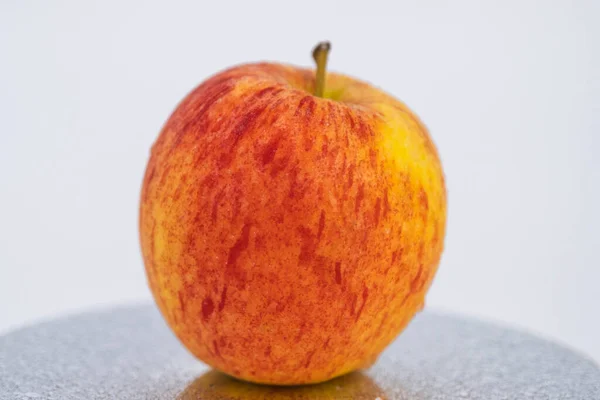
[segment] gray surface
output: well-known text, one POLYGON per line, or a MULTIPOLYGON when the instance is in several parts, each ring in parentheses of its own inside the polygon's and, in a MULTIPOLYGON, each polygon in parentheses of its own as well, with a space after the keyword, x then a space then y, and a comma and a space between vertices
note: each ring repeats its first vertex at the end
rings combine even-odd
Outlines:
POLYGON ((600 370, 594 363, 567 349, 525 334, 472 320, 423 312, 381 357, 374 367, 364 373, 353 374, 325 384, 309 387, 280 389, 243 383, 214 372, 188 354, 169 331, 154 306, 147 305, 86 314, 53 321, 17 331, 0 338, 0 399, 147 399, 196 398, 211 399, 238 398, 259 399, 280 398, 411 399, 600 399, 600 370))

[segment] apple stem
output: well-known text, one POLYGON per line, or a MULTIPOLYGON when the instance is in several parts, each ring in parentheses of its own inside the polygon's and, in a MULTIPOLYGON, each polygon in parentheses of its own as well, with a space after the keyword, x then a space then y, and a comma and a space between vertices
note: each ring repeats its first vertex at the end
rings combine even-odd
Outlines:
POLYGON ((326 68, 328 54, 331 48, 331 44, 326 41, 324 42, 320 42, 314 49, 312 54, 317 66, 316 72, 316 76, 315 87, 314 95, 318 97, 323 97, 324 90, 325 86, 326 68))

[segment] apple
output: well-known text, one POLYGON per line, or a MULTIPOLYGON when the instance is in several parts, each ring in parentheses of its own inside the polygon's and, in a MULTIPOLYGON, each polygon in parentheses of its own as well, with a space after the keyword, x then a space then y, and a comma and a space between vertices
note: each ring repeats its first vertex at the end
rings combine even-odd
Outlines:
POLYGON ((199 85, 176 107, 152 148, 143 182, 139 222, 141 245, 149 285, 161 313, 180 341, 199 359, 231 376, 254 382, 284 385, 318 383, 370 365, 422 308, 442 253, 446 220, 446 191, 439 156, 425 126, 406 105, 371 85, 344 75, 324 71, 329 47, 326 42, 314 49, 317 71, 275 63, 249 63, 220 72, 199 85))

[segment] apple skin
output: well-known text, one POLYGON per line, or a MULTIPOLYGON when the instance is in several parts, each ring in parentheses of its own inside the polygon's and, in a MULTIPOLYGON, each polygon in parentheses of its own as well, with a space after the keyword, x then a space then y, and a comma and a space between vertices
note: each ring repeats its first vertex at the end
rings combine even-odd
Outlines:
POLYGON ((368 84, 340 74, 328 73, 324 98, 313 97, 314 71, 270 62, 238 66, 214 75, 191 92, 174 110, 153 146, 143 182, 139 223, 142 252, 150 288, 162 314, 180 341, 200 360, 234 377, 254 382, 285 385, 316 383, 371 365, 424 305, 424 299, 439 264, 445 234, 446 214, 446 192, 440 160, 426 128, 404 104, 368 84))

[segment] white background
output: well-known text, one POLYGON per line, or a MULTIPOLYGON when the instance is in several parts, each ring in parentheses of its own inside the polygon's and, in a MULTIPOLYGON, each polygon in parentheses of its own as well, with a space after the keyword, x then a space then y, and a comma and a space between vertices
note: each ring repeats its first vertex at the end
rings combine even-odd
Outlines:
POLYGON ((137 224, 140 185, 151 144, 175 105, 199 82, 224 67, 243 62, 269 59, 311 66, 310 50, 318 40, 332 40, 331 68, 372 82, 408 103, 428 125, 441 154, 449 187, 449 220, 446 249, 438 275, 428 297, 428 306, 509 324, 558 341, 600 360, 600 262, 599 251, 600 161, 600 1, 591 1, 353 2, 299 1, 181 2, 38 2, 5 0, 0 7, 0 332, 44 319, 92 308, 150 299, 139 250, 137 224))

